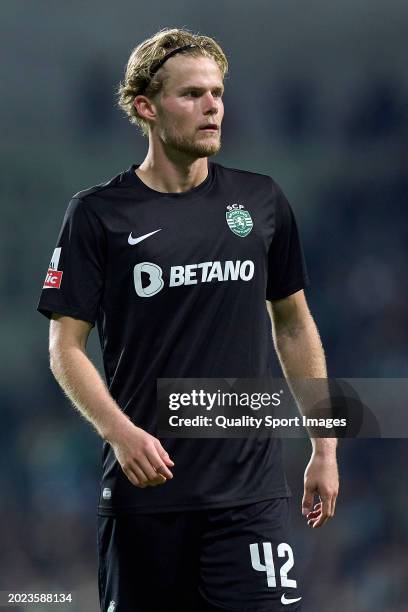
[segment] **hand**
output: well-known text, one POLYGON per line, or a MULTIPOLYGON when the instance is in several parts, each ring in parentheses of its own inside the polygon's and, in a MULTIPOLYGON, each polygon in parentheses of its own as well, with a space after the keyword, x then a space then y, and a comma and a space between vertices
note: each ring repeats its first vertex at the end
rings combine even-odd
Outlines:
POLYGON ((324 454, 319 454, 314 452, 305 471, 304 482, 304 494, 302 502, 302 513, 306 518, 309 526, 313 528, 321 527, 330 518, 334 516, 335 508, 339 487, 339 480, 336 456, 335 450, 324 454), (320 501, 313 506, 314 498, 315 495, 319 495, 320 501))
POLYGON ((158 439, 129 421, 115 435, 115 439, 109 441, 115 453, 115 455, 124 473, 134 486, 141 488, 163 484, 169 479, 173 479, 173 475, 169 468, 175 465, 174 464, 158 439))

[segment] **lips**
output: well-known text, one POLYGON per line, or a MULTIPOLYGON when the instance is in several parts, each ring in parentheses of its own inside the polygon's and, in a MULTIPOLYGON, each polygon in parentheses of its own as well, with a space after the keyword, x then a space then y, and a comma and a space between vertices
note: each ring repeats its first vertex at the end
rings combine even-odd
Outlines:
POLYGON ((219 129, 217 124, 207 124, 203 126, 200 126, 199 130, 217 130, 219 129))

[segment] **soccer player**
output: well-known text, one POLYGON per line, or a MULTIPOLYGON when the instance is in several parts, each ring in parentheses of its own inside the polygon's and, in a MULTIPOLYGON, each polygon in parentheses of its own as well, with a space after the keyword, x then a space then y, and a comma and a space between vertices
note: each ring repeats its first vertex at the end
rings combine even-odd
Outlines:
MULTIPOLYGON (((324 352, 304 295, 307 277, 294 214, 280 187, 270 176, 228 168, 208 159, 220 150, 224 83, 228 65, 221 47, 211 38, 179 29, 165 29, 138 45, 131 54, 120 90, 119 105, 150 141, 146 158, 104 183, 75 194, 69 204, 37 308, 50 319, 50 360, 52 372, 70 399, 103 438, 103 468, 98 515, 100 605, 103 612, 194 612, 200 610, 271 612, 302 609, 302 594, 297 584, 296 559, 289 526, 289 491, 283 471, 280 440, 243 438, 159 439, 157 435, 156 383, 158 378, 256 378, 270 375, 274 344, 287 380, 326 377, 324 352), (106 379, 106 386, 86 353, 87 337, 95 323, 98 327, 106 379)), ((338 488, 335 439, 312 439, 312 455, 306 470, 303 512, 310 527, 319 528, 333 515, 338 488)), ((242 120, 250 121, 255 109, 242 107, 242 120)))

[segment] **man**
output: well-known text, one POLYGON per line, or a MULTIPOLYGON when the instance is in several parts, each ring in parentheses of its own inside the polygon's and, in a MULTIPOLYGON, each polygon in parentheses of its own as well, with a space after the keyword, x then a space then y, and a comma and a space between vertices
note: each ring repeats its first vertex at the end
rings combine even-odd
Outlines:
MULTIPOLYGON (((293 212, 278 185, 268 176, 226 168, 207 159, 220 150, 224 81, 228 66, 224 53, 213 39, 183 30, 163 30, 138 46, 130 56, 118 103, 149 139, 147 158, 109 181, 75 195, 69 205, 37 309, 50 318, 50 362, 54 375, 71 400, 104 439, 101 493, 98 515, 100 601, 103 612, 227 610, 266 612, 301 609, 302 595, 297 587, 295 558, 289 532, 289 491, 283 474, 280 439, 161 439, 157 438, 156 385, 157 378, 254 378, 270 375, 273 341, 265 298, 272 318, 274 342, 287 380, 326 376, 325 359, 317 331, 302 293, 307 277, 293 212), (86 354, 87 337, 96 321, 100 337, 107 387, 86 354)), ((313 453, 305 474, 303 512, 310 526, 319 528, 333 514, 338 487, 335 440, 313 440, 313 453), (315 493, 321 501, 313 506, 315 493)))

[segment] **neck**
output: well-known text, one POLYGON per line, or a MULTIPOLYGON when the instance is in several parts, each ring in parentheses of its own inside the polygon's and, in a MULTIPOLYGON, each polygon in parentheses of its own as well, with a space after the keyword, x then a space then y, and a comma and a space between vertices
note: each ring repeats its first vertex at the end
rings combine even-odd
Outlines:
POLYGON ((171 155, 163 150, 156 153, 150 143, 148 152, 142 164, 136 169, 136 173, 141 180, 149 187, 157 191, 166 193, 179 193, 190 190, 203 182, 206 178, 208 174, 208 164, 207 157, 194 159, 187 155, 179 152, 175 152, 171 155))

